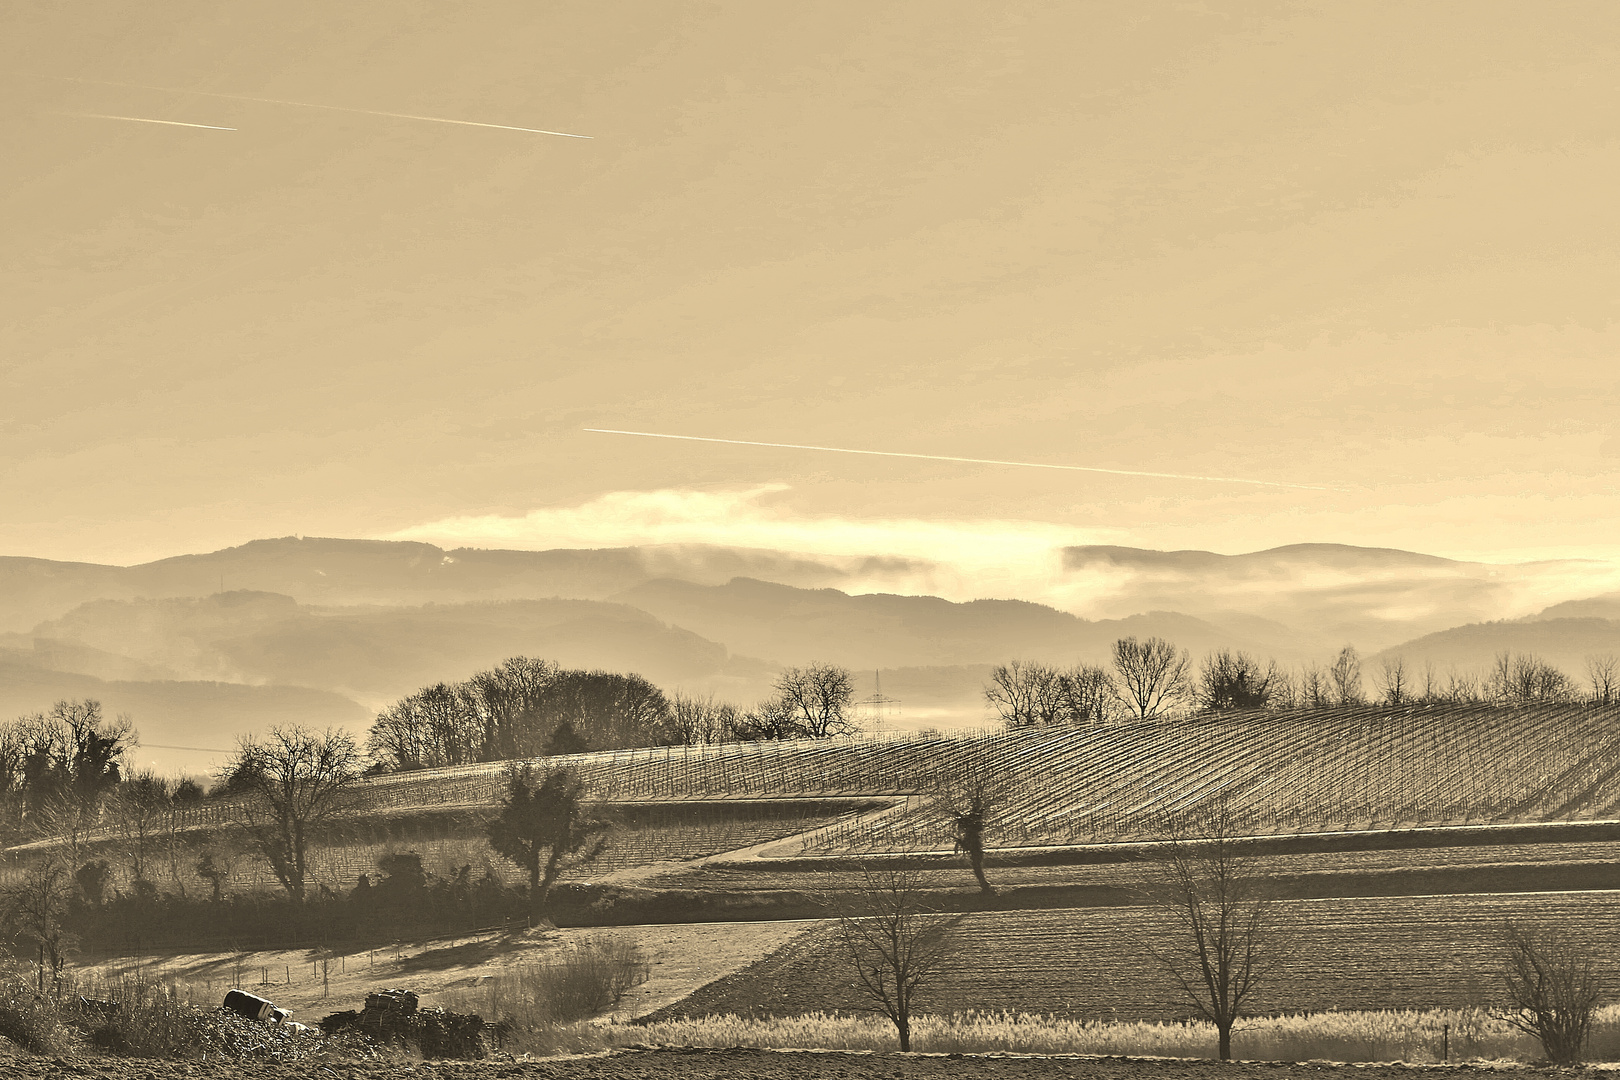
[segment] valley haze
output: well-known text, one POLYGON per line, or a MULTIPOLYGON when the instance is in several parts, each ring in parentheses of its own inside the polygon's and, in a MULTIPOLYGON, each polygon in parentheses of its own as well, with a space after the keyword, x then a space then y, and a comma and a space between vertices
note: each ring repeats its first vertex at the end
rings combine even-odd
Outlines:
POLYGON ((60 698, 94 698, 134 719, 146 743, 138 760, 168 768, 205 769, 219 762, 236 737, 275 723, 334 725, 362 732, 378 710, 427 684, 461 680, 514 654, 541 657, 567 666, 639 673, 668 691, 715 695, 745 707, 765 696, 782 667, 829 661, 853 670, 859 699, 881 691, 895 700, 875 726, 890 731, 976 727, 992 723, 981 694, 991 667, 1017 658, 1057 664, 1104 663, 1116 638, 1161 636, 1199 656, 1226 647, 1290 665, 1328 661, 1345 643, 1354 645, 1373 667, 1381 655, 1481 671, 1503 650, 1536 654, 1579 678, 1584 656, 1620 651, 1620 593, 1584 592, 1581 563, 1488 565, 1388 549, 1315 544, 1236 555, 1073 545, 1056 552, 1049 596, 1088 598, 1069 609, 1020 597, 946 598, 903 590, 928 568, 915 560, 837 557, 702 545, 540 550, 446 549, 420 542, 287 537, 130 566, 0 557, 0 713, 38 712, 60 698))

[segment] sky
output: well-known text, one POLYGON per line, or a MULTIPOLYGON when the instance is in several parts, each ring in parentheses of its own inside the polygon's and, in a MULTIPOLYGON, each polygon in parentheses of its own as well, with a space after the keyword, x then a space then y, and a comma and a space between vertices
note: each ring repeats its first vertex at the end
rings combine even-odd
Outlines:
POLYGON ((1241 552, 1300 542, 1354 543, 1505 563, 1575 556, 1619 563, 1620 318, 1620 7, 1604 3, 1100 3, 536 4, 105 2, 10 0, 0 23, 0 554, 128 563, 293 533, 532 548, 688 541, 953 559, 970 569, 1047 558, 1066 542, 1241 552), (1208 477, 1182 479, 613 435, 588 428, 1208 477))

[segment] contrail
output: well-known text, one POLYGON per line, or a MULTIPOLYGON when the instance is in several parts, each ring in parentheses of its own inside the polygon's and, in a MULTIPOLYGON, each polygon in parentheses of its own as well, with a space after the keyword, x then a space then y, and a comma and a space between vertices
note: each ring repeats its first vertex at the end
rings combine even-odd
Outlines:
POLYGON ((82 117, 129 121, 163 125, 226 131, 236 131, 238 128, 156 119, 106 114, 84 113, 70 113, 65 115, 82 117))
POLYGON ((557 131, 392 112, 224 93, 65 76, 42 76, 74 82, 193 95, 229 100, 273 104, 285 106, 377 116, 530 133, 589 140, 595 137, 557 131))
POLYGON ((143 749, 154 748, 185 750, 215 753, 229 753, 233 751, 217 748, 205 748, 173 745, 167 744, 158 744, 142 743, 139 748, 143 749))
POLYGON ((1070 471, 1080 471, 1113 475, 1240 484, 1317 491, 1340 490, 1321 486, 1239 478, 1116 469, 1097 467, 910 453, 705 437, 608 429, 584 428, 587 432, 713 443, 805 450, 851 454, 1070 471))

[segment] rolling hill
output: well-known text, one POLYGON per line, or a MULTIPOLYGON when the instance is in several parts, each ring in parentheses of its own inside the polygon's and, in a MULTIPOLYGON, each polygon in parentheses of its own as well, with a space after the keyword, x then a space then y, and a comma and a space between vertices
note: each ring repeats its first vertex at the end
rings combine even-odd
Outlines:
POLYGON ((1410 670, 1420 670, 1426 662, 1443 672, 1453 668, 1481 671, 1501 652, 1532 654, 1556 666, 1579 683, 1584 683, 1587 658, 1595 655, 1620 654, 1620 620, 1565 617, 1470 624, 1419 637, 1370 658, 1374 666, 1385 658, 1402 657, 1410 670))

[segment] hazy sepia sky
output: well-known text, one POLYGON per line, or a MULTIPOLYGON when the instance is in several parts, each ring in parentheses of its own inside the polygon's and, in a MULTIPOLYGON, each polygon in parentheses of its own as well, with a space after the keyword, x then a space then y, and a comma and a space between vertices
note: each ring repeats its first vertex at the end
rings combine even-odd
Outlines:
POLYGON ((1312 540, 1498 559, 1620 554, 1617 300, 1620 296, 1620 7, 1612 3, 733 3, 130 2, 9 1, 0 11, 0 553, 125 563, 292 533, 539 547, 672 539, 932 553, 999 546, 1013 559, 1068 541, 1239 551, 1312 540), (1334 489, 1301 490, 632 438, 583 432, 589 427, 1272 480, 1334 489), (580 133, 586 140, 378 116, 379 111, 580 133))

